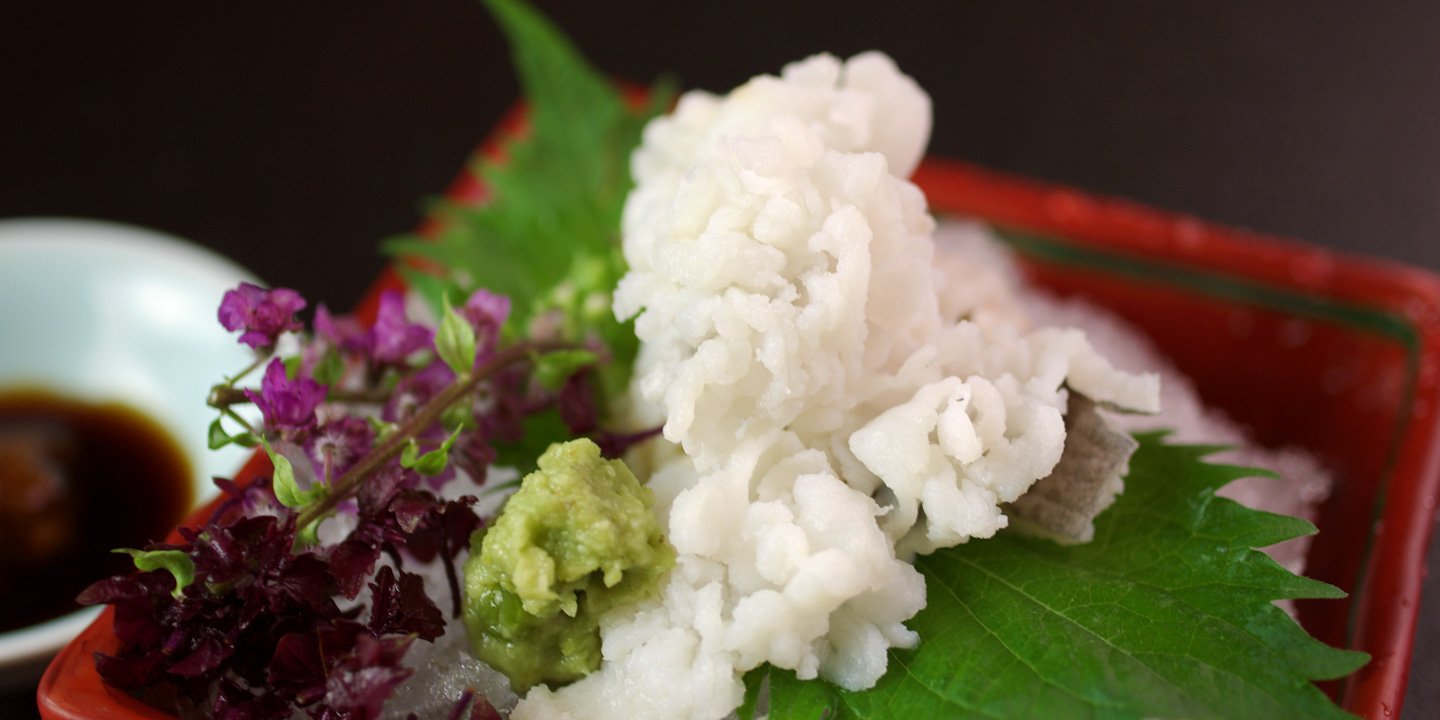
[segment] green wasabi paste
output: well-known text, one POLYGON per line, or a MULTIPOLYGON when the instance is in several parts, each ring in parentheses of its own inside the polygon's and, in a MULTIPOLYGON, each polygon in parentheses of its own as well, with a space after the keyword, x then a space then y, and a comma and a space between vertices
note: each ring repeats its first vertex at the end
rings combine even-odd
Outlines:
POLYGON ((539 683, 562 684, 576 680, 598 668, 600 661, 599 617, 612 608, 640 600, 654 592, 661 577, 673 566, 675 556, 652 509, 653 495, 620 460, 604 460, 594 442, 584 439, 553 445, 538 459, 538 470, 526 476, 492 525, 471 537, 471 554, 464 567, 464 619, 475 656, 505 674, 518 693, 539 683))

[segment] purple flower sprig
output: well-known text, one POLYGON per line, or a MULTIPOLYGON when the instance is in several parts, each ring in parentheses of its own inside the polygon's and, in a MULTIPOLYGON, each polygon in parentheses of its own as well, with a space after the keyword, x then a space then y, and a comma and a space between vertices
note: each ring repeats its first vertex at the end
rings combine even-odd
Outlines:
POLYGON ((482 382, 497 372, 515 363, 526 361, 534 354, 572 348, 569 342, 536 342, 517 343, 498 352, 477 365, 472 373, 458 377, 418 408, 369 452, 332 483, 330 491, 316 503, 305 508, 297 521, 303 527, 324 517, 341 502, 354 496, 366 478, 397 457, 412 439, 420 436, 429 428, 440 420, 445 411, 476 390, 482 382))
MULTIPOLYGON (((209 430, 212 448, 231 443, 265 447, 275 467, 272 476, 245 487, 218 480, 228 498, 204 528, 184 533, 184 543, 132 552, 149 560, 144 571, 94 584, 83 601, 114 605, 122 650, 96 661, 107 683, 132 690, 166 683, 191 706, 238 720, 278 720, 301 711, 318 718, 375 718, 384 702, 410 673, 400 661, 414 638, 430 640, 444 631, 443 594, 404 569, 404 563, 441 563, 449 589, 449 611, 457 617, 463 608, 455 564, 484 520, 474 511, 474 494, 444 501, 434 492, 459 470, 480 487, 491 463, 527 463, 558 434, 587 435, 605 442, 593 369, 607 354, 602 346, 579 347, 571 342, 501 337, 511 308, 507 297, 479 290, 458 307, 445 309, 435 330, 407 319, 402 295, 384 295, 373 327, 318 307, 309 335, 295 315, 306 303, 295 291, 240 285, 222 300, 221 321, 257 352, 253 364, 213 388, 208 402, 222 413, 209 430), (277 355, 277 339, 286 332, 300 332, 298 354, 277 355), (531 417, 553 411, 561 429, 529 430, 531 417), (336 514, 347 518, 326 528, 348 528, 340 538, 321 539, 320 524, 336 514), (254 404, 262 419, 255 424, 234 411, 241 404, 254 404), (255 387, 237 387, 240 379, 264 368, 255 387), (239 424, 245 432, 230 436, 221 423, 239 424), (172 576, 149 566, 190 568, 172 576), (368 611, 354 606, 366 586, 368 611)), ((468 716, 493 719, 493 708, 480 697, 468 716)), ((646 435, 616 435, 605 446, 619 448, 646 435)))

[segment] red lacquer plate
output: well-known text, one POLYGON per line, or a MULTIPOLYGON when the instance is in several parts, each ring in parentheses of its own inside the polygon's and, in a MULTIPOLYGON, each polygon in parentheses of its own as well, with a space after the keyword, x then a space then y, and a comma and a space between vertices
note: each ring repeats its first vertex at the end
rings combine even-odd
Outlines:
MULTIPOLYGON (((1324 642, 1370 652, 1374 661, 1332 690, 1345 708, 1368 719, 1398 716, 1405 691, 1440 469, 1440 276, 1396 264, 1348 257, 1298 243, 1212 225, 1191 218, 996 173, 958 162, 930 159, 915 175, 936 213, 977 217, 1001 229, 1022 258, 1022 268, 1032 282, 1064 295, 1083 296, 1120 314, 1141 328, 1195 382, 1205 400, 1250 427, 1261 442, 1306 447, 1337 472, 1338 483, 1319 520, 1320 533, 1311 549, 1309 574, 1348 591, 1349 600, 1300 603, 1301 622, 1324 642)), ((50 720, 158 720, 171 717, 101 683, 94 669, 93 653, 117 651, 109 610, 55 658, 37 693, 42 716, 50 720)), ((467 173, 450 190, 451 199, 476 202, 484 193, 467 173)), ((400 286, 388 272, 368 295, 360 314, 372 316, 381 290, 400 286)), ((241 480, 269 470, 259 458, 241 472, 241 480)), ((515 127, 513 115, 500 130, 515 127)))

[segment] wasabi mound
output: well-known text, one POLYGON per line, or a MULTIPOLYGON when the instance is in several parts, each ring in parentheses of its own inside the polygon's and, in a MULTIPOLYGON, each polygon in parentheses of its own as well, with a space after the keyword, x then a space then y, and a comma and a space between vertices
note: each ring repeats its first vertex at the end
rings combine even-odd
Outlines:
POLYGON ((672 567, 674 555, 652 510, 652 496, 621 461, 603 459, 596 444, 584 439, 554 445, 538 459, 538 470, 526 476, 490 529, 476 533, 464 571, 465 621, 476 656, 508 676, 517 693, 540 683, 566 683, 582 677, 600 666, 599 617, 607 611, 653 594, 659 578, 672 567))

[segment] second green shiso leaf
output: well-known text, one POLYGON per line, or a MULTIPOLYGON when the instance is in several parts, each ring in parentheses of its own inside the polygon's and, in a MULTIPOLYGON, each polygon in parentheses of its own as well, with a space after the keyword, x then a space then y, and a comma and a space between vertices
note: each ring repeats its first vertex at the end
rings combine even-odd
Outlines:
POLYGON ((1344 594, 1332 586, 1292 574, 1255 549, 1315 532, 1304 520, 1250 509, 1214 494, 1221 486, 1257 471, 1206 463, 1202 458, 1215 448, 1165 445, 1159 434, 1143 435, 1122 495, 1097 521, 1093 542, 1068 546, 1011 533, 945 550, 916 561, 927 582, 927 607, 908 624, 922 637, 918 649, 891 651, 889 668, 873 690, 851 693, 818 681, 798 681, 792 673, 762 667, 746 677, 752 691, 768 676, 771 696, 770 720, 915 717, 976 718, 1180 718, 1253 719, 1347 717, 1311 681, 1343 677, 1367 662, 1365 654, 1332 648, 1311 637, 1272 601, 1290 598, 1339 598, 1344 594))

